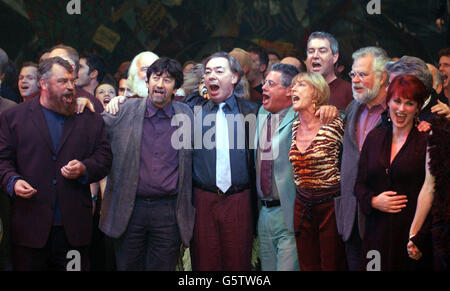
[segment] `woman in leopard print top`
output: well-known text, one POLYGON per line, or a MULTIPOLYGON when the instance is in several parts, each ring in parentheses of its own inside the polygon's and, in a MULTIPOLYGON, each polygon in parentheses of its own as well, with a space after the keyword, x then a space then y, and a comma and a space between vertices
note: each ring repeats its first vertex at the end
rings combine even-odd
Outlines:
POLYGON ((342 147, 344 128, 343 120, 339 117, 335 118, 330 124, 323 124, 315 114, 315 109, 328 103, 330 91, 328 85, 322 76, 317 73, 300 73, 293 81, 292 97, 294 110, 298 112, 298 119, 293 125, 292 145, 289 155, 293 168, 297 192, 294 209, 294 229, 296 238, 300 269, 313 271, 326 270, 345 270, 346 266, 344 245, 337 231, 333 198, 339 195, 340 189, 339 157, 342 147))

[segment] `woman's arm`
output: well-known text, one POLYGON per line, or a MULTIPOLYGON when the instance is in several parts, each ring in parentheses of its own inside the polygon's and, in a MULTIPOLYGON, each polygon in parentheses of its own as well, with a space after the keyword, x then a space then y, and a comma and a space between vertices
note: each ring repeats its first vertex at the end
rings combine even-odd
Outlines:
POLYGON ((427 149, 426 160, 426 174, 424 183, 419 194, 418 199, 415 215, 410 229, 410 237, 414 236, 418 233, 422 226, 431 208, 434 198, 434 176, 430 173, 429 168, 429 164, 430 160, 428 151, 427 149))

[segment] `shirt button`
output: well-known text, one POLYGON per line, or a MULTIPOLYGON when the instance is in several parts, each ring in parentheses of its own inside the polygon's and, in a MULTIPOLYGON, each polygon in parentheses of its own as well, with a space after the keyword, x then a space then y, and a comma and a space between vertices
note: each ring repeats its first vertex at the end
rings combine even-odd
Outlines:
POLYGON ((54 178, 52 182, 55 186, 57 184, 57 180, 55 179, 54 178))
POLYGON ((52 158, 53 161, 56 161, 56 156, 53 155, 52 158))

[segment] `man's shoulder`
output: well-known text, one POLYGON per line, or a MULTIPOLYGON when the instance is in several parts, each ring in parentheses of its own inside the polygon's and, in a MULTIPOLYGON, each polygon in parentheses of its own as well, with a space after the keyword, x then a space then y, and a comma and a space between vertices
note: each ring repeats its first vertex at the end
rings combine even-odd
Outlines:
POLYGON ((10 100, 0 97, 0 114, 3 115, 8 115, 8 117, 18 114, 18 113, 26 111, 30 109, 32 104, 32 100, 27 102, 23 102, 19 104, 16 103, 10 100))
POLYGON ((95 124, 99 124, 103 123, 103 120, 102 115, 95 112, 91 112, 90 110, 85 110, 80 114, 76 114, 73 116, 77 122, 78 120, 82 121, 83 120, 87 122, 87 124, 91 124, 89 123, 95 124))
POLYGON ((186 113, 192 113, 192 110, 190 106, 185 103, 177 101, 172 101, 172 104, 176 112, 177 111, 178 111, 186 113))

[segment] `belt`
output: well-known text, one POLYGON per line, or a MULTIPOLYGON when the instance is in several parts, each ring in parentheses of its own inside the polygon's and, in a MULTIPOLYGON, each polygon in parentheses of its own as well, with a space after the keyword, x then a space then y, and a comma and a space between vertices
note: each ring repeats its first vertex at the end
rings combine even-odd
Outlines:
POLYGON ((173 194, 175 195, 159 195, 147 196, 143 196, 137 195, 136 198, 137 199, 151 201, 171 200, 175 200, 178 197, 177 194, 173 194))
POLYGON ((270 208, 274 207, 279 206, 281 205, 280 200, 261 200, 262 205, 268 208, 270 208))
POLYGON ((242 192, 245 190, 250 189, 250 185, 249 184, 236 186, 230 186, 230 188, 225 192, 221 191, 218 187, 214 186, 208 186, 198 183, 194 181, 194 187, 198 188, 202 190, 216 194, 219 196, 224 197, 234 194, 242 192))

